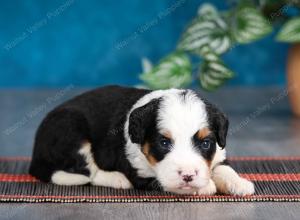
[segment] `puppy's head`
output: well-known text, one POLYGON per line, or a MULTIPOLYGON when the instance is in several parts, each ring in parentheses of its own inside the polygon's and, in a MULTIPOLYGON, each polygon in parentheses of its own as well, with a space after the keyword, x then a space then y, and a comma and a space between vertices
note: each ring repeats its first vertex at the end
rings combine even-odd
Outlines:
POLYGON ((210 177, 210 166, 218 146, 224 149, 226 142, 226 138, 228 126, 228 121, 225 115, 221 112, 213 105, 201 99, 197 94, 190 90, 172 90, 172 92, 166 92, 161 96, 152 100, 146 104, 133 110, 129 117, 129 125, 128 130, 131 142, 139 145, 142 152, 150 165, 153 169, 157 179, 165 190, 193 190, 207 185, 210 177))

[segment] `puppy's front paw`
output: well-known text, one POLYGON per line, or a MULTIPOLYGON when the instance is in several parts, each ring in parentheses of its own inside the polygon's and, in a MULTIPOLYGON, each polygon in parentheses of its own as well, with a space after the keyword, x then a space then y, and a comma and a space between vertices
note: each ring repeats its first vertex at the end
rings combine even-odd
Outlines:
POLYGON ((241 196, 250 195, 254 194, 255 190, 254 185, 253 183, 243 178, 238 178, 228 184, 227 187, 228 190, 230 194, 235 195, 241 196))
POLYGON ((240 177, 230 166, 224 165, 220 165, 214 168, 212 178, 216 185, 219 192, 226 194, 236 195, 241 196, 250 195, 254 194, 254 184, 251 182, 245 179, 240 177))
POLYGON ((92 182, 93 186, 94 185, 109 187, 120 189, 127 189, 132 188, 132 184, 130 182, 123 173, 117 172, 118 171, 112 172, 98 171, 95 176, 92 182))
POLYGON ((132 185, 126 177, 121 173, 117 172, 113 173, 115 174, 113 178, 112 179, 112 187, 122 189, 127 189, 132 188, 132 185))
POLYGON ((198 195, 212 195, 216 193, 217 191, 215 183, 210 179, 208 184, 202 188, 200 188, 197 192, 198 195))

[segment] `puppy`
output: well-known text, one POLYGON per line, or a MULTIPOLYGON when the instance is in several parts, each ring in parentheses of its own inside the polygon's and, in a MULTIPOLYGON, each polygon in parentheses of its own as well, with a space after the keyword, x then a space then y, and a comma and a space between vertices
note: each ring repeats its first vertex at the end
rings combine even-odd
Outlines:
POLYGON ((150 190, 163 190, 183 194, 211 195, 218 191, 225 194, 242 195, 249 195, 254 193, 254 185, 247 180, 240 177, 231 167, 226 164, 225 150, 228 121, 225 115, 214 106, 203 99, 195 91, 174 89, 154 91, 116 86, 107 86, 83 94, 60 105, 48 114, 41 124, 36 135, 32 161, 30 167, 30 174, 45 182, 50 182, 61 185, 80 185, 89 183, 93 185, 125 189, 132 188, 150 190))

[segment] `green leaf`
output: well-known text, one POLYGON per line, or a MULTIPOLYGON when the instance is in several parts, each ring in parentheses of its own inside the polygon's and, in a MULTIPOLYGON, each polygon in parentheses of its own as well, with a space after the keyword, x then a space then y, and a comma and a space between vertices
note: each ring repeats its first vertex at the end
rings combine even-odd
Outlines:
POLYGON ((204 16, 212 18, 214 17, 218 17, 218 13, 217 9, 211 4, 209 3, 205 3, 201 5, 202 6, 198 8, 198 15, 200 16, 204 16))
POLYGON ((207 47, 204 47, 201 52, 205 60, 203 62, 200 68, 199 76, 200 82, 202 86, 205 90, 212 91, 218 88, 223 85, 226 81, 234 76, 234 74, 231 70, 226 67, 222 60, 207 47))
POLYGON ((160 61, 157 65, 153 67, 151 71, 143 73, 140 77, 141 80, 145 82, 146 85, 153 89, 181 88, 187 86, 191 82, 192 78, 192 66, 189 59, 187 55, 183 53, 176 52, 169 55, 160 61))
POLYGON ((213 52, 209 46, 206 46, 202 47, 199 51, 199 55, 203 57, 204 60, 213 62, 217 62, 221 59, 220 58, 217 54, 213 52))
POLYGON ((213 6, 209 4, 205 4, 199 8, 198 15, 188 26, 182 36, 180 40, 178 45, 178 49, 181 50, 191 52, 198 54, 202 47, 208 46, 217 54, 221 54, 228 50, 231 45, 230 35, 228 31, 228 25, 213 6))
POLYGON ((237 42, 243 44, 252 42, 257 40, 265 36, 271 32, 272 30, 272 26, 269 21, 265 19, 265 18, 257 9, 250 7, 243 7, 237 11, 235 19, 235 22, 233 26, 232 31, 234 38, 237 42))
POLYGON ((292 43, 296 42, 300 42, 300 17, 297 17, 290 20, 285 23, 280 31, 276 37, 277 40, 279 41, 292 43))
POLYGON ((153 68, 153 65, 149 59, 145 57, 143 58, 142 59, 142 64, 143 72, 148 73, 146 72, 150 72, 153 68))

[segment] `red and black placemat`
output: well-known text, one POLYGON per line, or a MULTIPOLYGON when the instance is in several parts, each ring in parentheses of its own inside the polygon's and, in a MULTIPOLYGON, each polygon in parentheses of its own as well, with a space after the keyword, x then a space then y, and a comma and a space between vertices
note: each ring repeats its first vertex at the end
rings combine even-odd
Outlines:
POLYGON ((165 192, 134 190, 135 189, 125 190, 121 190, 87 185, 83 186, 60 186, 48 183, 43 183, 38 181, 27 173, 30 161, 30 158, 0 158, 0 201, 5 202, 70 202, 74 203, 87 202, 235 202, 264 201, 300 201, 300 156, 298 157, 233 157, 229 160, 234 169, 242 176, 254 182, 256 190, 255 195, 242 197, 225 195, 203 196, 177 195, 165 192))

